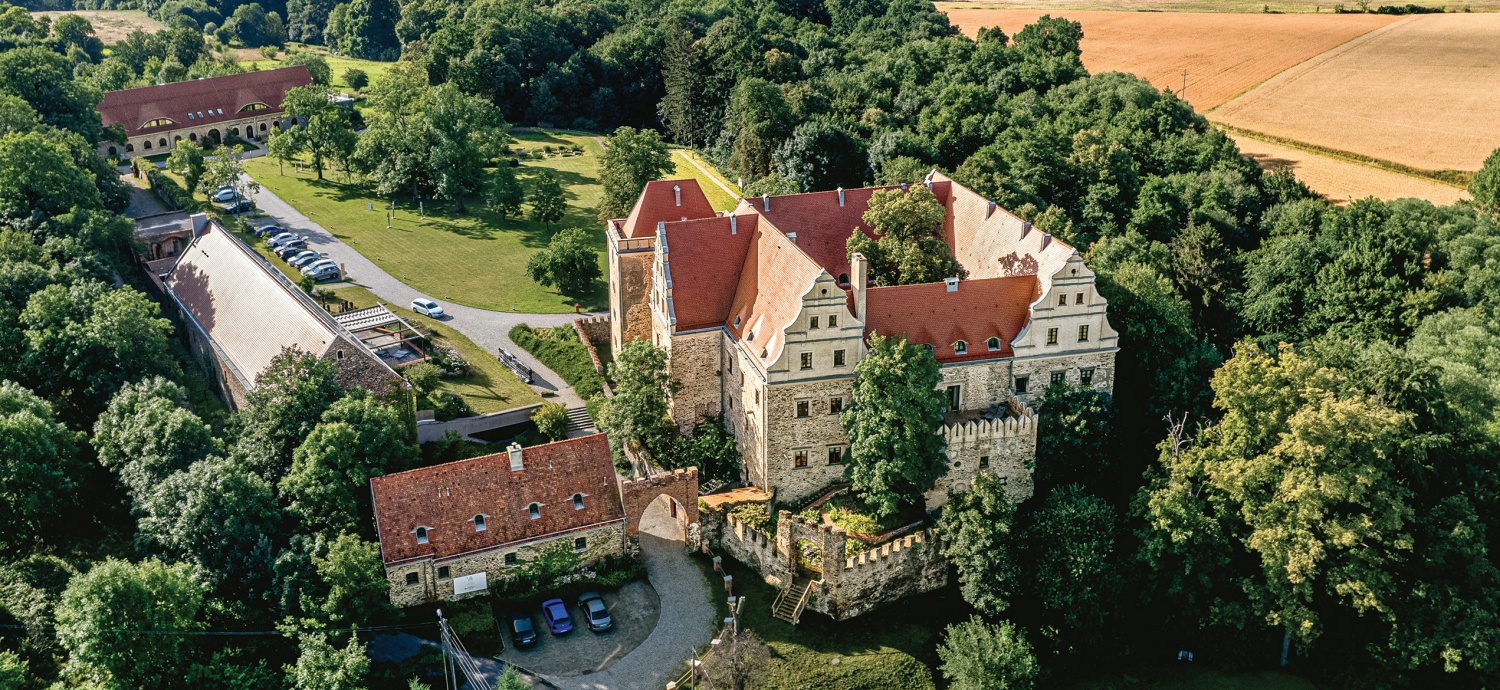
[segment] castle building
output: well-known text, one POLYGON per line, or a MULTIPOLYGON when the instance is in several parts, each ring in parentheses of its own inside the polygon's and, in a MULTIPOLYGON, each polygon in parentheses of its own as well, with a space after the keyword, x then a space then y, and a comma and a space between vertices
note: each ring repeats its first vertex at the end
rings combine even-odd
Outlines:
POLYGON ((184 140, 211 149, 232 137, 250 141, 263 141, 278 128, 284 128, 282 102, 288 90, 313 83, 308 68, 299 66, 206 78, 107 92, 97 107, 104 126, 119 125, 125 132, 126 142, 100 141, 98 153, 102 156, 146 156, 168 152, 184 140))
POLYGON ((943 426, 950 470, 926 496, 929 508, 943 504, 949 490, 965 491, 977 471, 1001 476, 1013 501, 1031 496, 1037 420, 1031 406, 1051 382, 1063 382, 1111 392, 1118 336, 1106 318, 1106 304, 1078 251, 934 170, 923 182, 946 209, 942 235, 968 277, 915 285, 874 287, 864 256, 847 254, 846 243, 854 231, 876 236, 862 218, 875 191, 909 188, 905 185, 744 199, 730 212, 715 212, 693 179, 648 183, 627 219, 608 221, 611 339, 616 351, 628 341, 649 340, 668 351, 672 377, 681 385, 671 400, 671 416, 685 432, 712 416, 721 416, 739 443, 746 481, 791 504, 815 496, 842 477, 849 440, 837 416, 851 401, 855 367, 866 354, 868 335, 898 336, 930 346, 940 366, 949 409, 943 426))

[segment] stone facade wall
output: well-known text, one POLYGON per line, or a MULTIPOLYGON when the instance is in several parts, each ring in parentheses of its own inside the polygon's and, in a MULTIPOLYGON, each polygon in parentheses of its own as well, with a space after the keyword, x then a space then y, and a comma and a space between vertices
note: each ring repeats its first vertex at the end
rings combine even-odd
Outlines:
POLYGON ((671 397, 671 415, 681 432, 689 433, 709 416, 719 416, 721 412, 722 382, 721 362, 724 354, 724 334, 720 328, 707 331, 673 335, 667 338, 669 354, 669 370, 679 389, 671 397))
POLYGON ((932 530, 924 530, 880 545, 868 551, 843 559, 843 567, 834 578, 829 576, 829 567, 825 562, 825 581, 818 593, 809 603, 809 607, 839 620, 845 620, 868 612, 899 599, 942 588, 948 583, 949 564, 941 555, 938 537, 932 530))
POLYGON ((596 372, 602 375, 606 373, 605 364, 598 353, 598 345, 610 342, 610 320, 608 316, 576 318, 573 323, 576 332, 587 349, 596 372))
MULTIPOLYGON (((938 387, 943 391, 952 386, 959 386, 960 404, 959 409, 984 411, 994 406, 1007 403, 1014 397, 1012 391, 1012 359, 1000 359, 943 365, 940 369, 942 380, 938 387)), ((977 347, 983 347, 984 343, 978 343, 977 347)))
POLYGON ((748 566, 778 586, 787 582, 790 576, 789 564, 784 555, 778 552, 775 537, 763 533, 738 520, 732 515, 725 513, 722 527, 714 541, 722 550, 736 560, 748 566))
POLYGON ((815 494, 843 476, 845 464, 829 464, 830 449, 842 454, 849 446, 848 437, 840 423, 838 414, 831 413, 831 401, 837 400, 847 407, 852 398, 853 376, 842 376, 818 380, 772 384, 768 387, 765 423, 765 450, 766 485, 775 488, 776 499, 785 502, 796 502, 815 494), (806 453, 806 464, 802 467, 796 467, 798 453, 806 453), (800 403, 807 403, 808 417, 798 417, 800 403))
POLYGON ((611 314, 611 347, 616 353, 629 341, 651 339, 652 325, 651 307, 649 299, 652 283, 652 262, 655 252, 645 251, 630 253, 618 253, 612 240, 610 251, 611 269, 609 279, 611 314))
POLYGON ((1006 486, 1008 499, 1017 504, 1032 496, 1037 426, 1035 413, 1023 406, 1020 416, 991 420, 983 419, 944 426, 943 431, 947 445, 949 471, 935 483, 933 488, 925 494, 927 508, 931 510, 946 504, 949 491, 962 493, 969 489, 976 474, 984 472, 1001 478, 1006 486))
POLYGON ((167 131, 128 137, 126 146, 110 141, 101 141, 98 147, 99 156, 106 157, 113 154, 129 157, 146 156, 169 152, 183 141, 196 143, 210 150, 216 145, 212 133, 217 131, 219 141, 225 140, 232 131, 243 139, 259 142, 265 141, 273 130, 281 126, 282 110, 260 111, 243 118, 212 121, 186 126, 167 131))
POLYGON ((512 547, 499 548, 442 560, 424 560, 385 568, 392 602, 396 606, 411 606, 431 601, 459 599, 480 596, 483 592, 454 596, 452 582, 454 578, 485 572, 490 587, 513 576, 521 566, 537 557, 556 542, 570 543, 579 538, 585 539, 586 548, 578 553, 582 564, 594 563, 606 556, 625 553, 625 525, 621 522, 613 522, 591 529, 560 533, 512 547), (505 565, 507 554, 516 553, 517 565, 505 565), (407 585, 407 573, 417 573, 417 584, 407 585), (444 567, 448 569, 445 578, 439 569, 444 567))
POLYGON ((726 337, 724 341, 726 370, 721 378, 723 383, 724 417, 727 430, 735 437, 741 458, 744 478, 747 483, 771 490, 773 485, 769 484, 764 430, 766 417, 766 383, 764 373, 757 368, 742 347, 726 337))
POLYGON ((1054 373, 1061 373, 1066 382, 1075 386, 1082 385, 1082 371, 1092 369, 1089 387, 1102 392, 1113 393, 1116 351, 1093 351, 1052 357, 1017 359, 1012 362, 1012 380, 1019 377, 1028 377, 1027 392, 1016 394, 1016 398, 1027 405, 1033 406, 1041 400, 1054 373))

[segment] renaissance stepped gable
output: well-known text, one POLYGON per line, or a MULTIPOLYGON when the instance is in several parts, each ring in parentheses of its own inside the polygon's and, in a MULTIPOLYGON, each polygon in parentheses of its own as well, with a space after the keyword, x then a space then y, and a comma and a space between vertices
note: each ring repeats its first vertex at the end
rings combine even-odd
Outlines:
POLYGON ((841 479, 848 441, 837 416, 850 401, 855 365, 864 357, 869 334, 893 335, 930 346, 940 365, 949 406, 945 422, 950 471, 927 495, 929 508, 942 505, 949 490, 965 491, 977 471, 1001 476, 1015 501, 1030 496, 1036 425, 1030 406, 1053 381, 1111 391, 1118 337, 1106 318, 1106 301, 1095 291, 1095 277, 1076 250, 934 170, 923 182, 945 208, 944 240, 969 277, 927 284, 873 287, 864 257, 845 253, 852 232, 876 236, 862 218, 875 191, 910 189, 906 185, 745 199, 731 212, 715 212, 692 179, 648 183, 628 218, 608 222, 611 334, 616 351, 628 341, 648 339, 668 351, 671 374, 682 385, 672 398, 672 417, 687 432, 710 416, 721 416, 739 443, 747 481, 790 503, 812 497, 841 479))

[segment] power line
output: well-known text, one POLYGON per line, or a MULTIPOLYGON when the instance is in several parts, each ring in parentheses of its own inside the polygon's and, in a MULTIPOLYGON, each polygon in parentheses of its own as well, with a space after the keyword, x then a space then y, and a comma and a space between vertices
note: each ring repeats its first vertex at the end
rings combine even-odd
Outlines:
MULTIPOLYGON (((248 636, 272 636, 281 637, 285 636, 322 633, 373 632, 413 629, 430 629, 438 627, 438 623, 415 623, 413 624, 322 629, 304 628, 300 629, 265 631, 196 631, 174 630, 140 630, 121 628, 106 629, 110 632, 137 635, 178 636, 218 636, 225 637, 248 636)), ((56 631, 56 626, 31 626, 16 624, 0 624, 0 629, 12 629, 32 631, 37 630, 56 631)))

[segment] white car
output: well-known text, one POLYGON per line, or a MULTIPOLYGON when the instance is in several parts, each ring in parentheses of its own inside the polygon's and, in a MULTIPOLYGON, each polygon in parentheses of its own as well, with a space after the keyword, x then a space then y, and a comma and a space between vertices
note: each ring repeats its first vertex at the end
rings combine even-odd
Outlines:
POLYGON ((321 264, 314 270, 308 271, 304 270, 304 274, 317 281, 336 279, 341 277, 339 267, 335 264, 321 264))
POLYGON ((297 234, 289 232, 283 232, 271 238, 267 243, 268 248, 275 249, 287 243, 301 238, 297 234))
POLYGON ((412 301, 411 305, 411 309, 417 313, 425 315, 434 318, 442 318, 445 314, 443 308, 434 301, 427 298, 417 298, 412 301))
POLYGON ((311 262, 301 267, 301 272, 306 275, 322 269, 328 266, 337 266, 337 262, 330 258, 322 258, 311 262))
POLYGON ((213 201, 222 203, 234 201, 239 197, 236 191, 232 189, 221 189, 212 196, 213 201))

